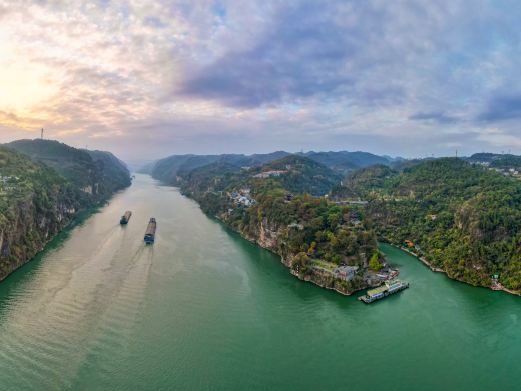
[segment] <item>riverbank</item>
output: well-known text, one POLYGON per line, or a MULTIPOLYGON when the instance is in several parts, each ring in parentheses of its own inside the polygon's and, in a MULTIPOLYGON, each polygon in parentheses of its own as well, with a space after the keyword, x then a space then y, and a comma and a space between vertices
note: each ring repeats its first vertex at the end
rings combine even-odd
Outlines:
MULTIPOLYGON (((295 254, 284 254, 280 252, 281 245, 286 248, 285 243, 280 243, 280 238, 282 235, 282 228, 269 227, 269 224, 260 223, 259 231, 259 235, 253 236, 239 230, 228 224, 223 215, 208 215, 216 220, 221 224, 244 239, 266 250, 279 257, 280 261, 290 272, 294 276, 300 280, 305 282, 309 282, 321 288, 334 291, 345 296, 350 296, 359 291, 380 286, 384 281, 389 279, 398 270, 393 268, 384 260, 387 271, 373 272, 369 273, 365 271, 363 276, 350 280, 345 280, 337 278, 333 273, 321 268, 310 266, 305 273, 300 273, 292 267, 295 254), (376 277, 378 273, 381 277, 376 277)), ((188 197, 196 202, 194 198, 188 197)))
POLYGON ((413 252, 407 248, 402 246, 399 246, 392 244, 391 245, 400 249, 406 252, 420 260, 423 263, 434 272, 437 272, 446 273, 443 269, 432 266, 432 264, 428 262, 425 258, 418 255, 413 252))
MULTIPOLYGON (((248 236, 226 223, 224 219, 218 216, 210 216, 217 220, 221 224, 233 232, 238 235, 243 239, 248 241, 263 249, 268 251, 273 254, 279 257, 280 261, 290 272, 294 276, 300 280, 305 282, 309 282, 320 287, 325 289, 332 290, 345 296, 349 296, 358 291, 356 290, 350 292, 346 290, 341 290, 336 287, 327 286, 325 282, 321 281, 317 278, 313 278, 313 276, 318 277, 314 274, 305 276, 296 272, 295 270, 291 269, 291 259, 286 258, 282 255, 277 252, 273 247, 268 245, 261 240, 248 236)), ((366 289, 365 287, 358 290, 360 290, 366 289)))
POLYGON ((119 189, 109 196, 89 206, 82 207, 78 209, 69 208, 61 206, 60 211, 56 217, 57 222, 53 225, 47 225, 41 224, 47 220, 36 212, 33 204, 25 203, 27 207, 25 213, 21 214, 25 219, 19 218, 19 224, 15 225, 15 229, 0 229, 0 261, 2 265, 0 272, 0 282, 4 281, 13 273, 40 255, 55 239, 71 230, 110 202, 113 197, 125 189, 119 189), (29 243, 23 239, 29 235, 34 240, 29 243), (37 227, 37 235, 35 235, 35 227, 37 227))
POLYGON ((466 281, 456 278, 451 277, 446 271, 440 268, 432 266, 433 265, 424 258, 418 255, 413 252, 405 247, 396 245, 391 243, 387 243, 392 246, 406 252, 419 260, 432 271, 435 272, 443 273, 449 278, 453 280, 477 287, 480 287, 496 291, 501 291, 517 296, 521 296, 521 291, 517 291, 509 289, 503 286, 499 283, 495 285, 487 286, 482 286, 470 284, 466 281))

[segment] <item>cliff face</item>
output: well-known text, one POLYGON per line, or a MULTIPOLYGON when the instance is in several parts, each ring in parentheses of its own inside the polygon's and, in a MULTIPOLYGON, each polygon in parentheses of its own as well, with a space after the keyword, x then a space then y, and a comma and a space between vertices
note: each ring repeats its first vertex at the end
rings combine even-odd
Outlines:
MULTIPOLYGON (((292 228, 278 223, 270 221, 264 217, 261 221, 241 228, 234 228, 242 237, 280 256, 283 264, 290 269, 291 274, 303 281, 310 282, 324 288, 334 290, 339 293, 346 295, 350 295, 359 290, 374 286, 380 285, 381 281, 376 280, 373 282, 361 276, 356 276, 352 281, 347 281, 337 278, 330 272, 324 269, 312 267, 308 268, 299 268, 296 259, 298 257, 289 250, 288 236, 292 228)), ((227 214, 220 214, 219 219, 228 224, 227 214)))
POLYGON ((96 167, 95 174, 93 180, 95 184, 95 191, 101 198, 106 197, 123 188, 130 186, 131 183, 129 171, 125 164, 110 152, 94 150, 96 151, 86 151, 92 159, 96 167))
MULTIPOLYGON (((120 166, 111 164, 112 157, 108 157, 101 164, 82 153, 77 156, 75 150, 65 146, 67 151, 73 154, 64 159, 63 154, 55 160, 55 164, 48 165, 40 160, 19 153, 10 148, 0 146, 0 281, 33 257, 58 233, 71 222, 78 211, 93 206, 106 199, 115 191, 131 183, 128 171, 120 166), (85 174, 73 181, 53 167, 60 159, 68 160, 67 173, 77 172, 85 174), (111 181, 111 173, 118 171, 121 175, 114 179, 114 183, 109 186, 103 185, 111 181), (75 160, 78 156, 81 158, 79 163, 75 160), (92 166, 96 171, 89 171, 92 166)), ((50 160, 52 155, 48 153, 46 160, 50 160)))
POLYGON ((52 206, 51 208, 42 209, 40 204, 42 195, 31 195, 15 204, 8 210, 4 212, 4 219, 0 226, 0 280, 2 280, 37 254, 58 233, 71 222, 77 210, 78 204, 58 192, 52 191, 44 194, 52 206))
POLYGON ((267 218, 263 218, 261 222, 255 227, 258 229, 251 229, 247 232, 240 232, 248 239, 255 242, 262 247, 283 256, 287 256, 282 251, 284 247, 283 238, 285 233, 283 227, 277 224, 270 223, 267 218))

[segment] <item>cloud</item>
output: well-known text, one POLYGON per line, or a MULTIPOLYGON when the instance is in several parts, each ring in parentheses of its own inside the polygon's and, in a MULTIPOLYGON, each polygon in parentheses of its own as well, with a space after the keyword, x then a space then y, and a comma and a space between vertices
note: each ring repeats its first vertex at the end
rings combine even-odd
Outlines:
POLYGON ((451 124, 459 122, 459 117, 452 116, 442 112, 419 112, 408 117, 412 120, 432 122, 440 124, 451 124))
MULTIPOLYGON (((250 44, 239 49, 229 48, 213 61, 198 68, 183 81, 178 92, 185 96, 216 100, 228 106, 245 107, 256 107, 266 104, 277 104, 317 97, 330 100, 339 98, 352 100, 354 104, 375 104, 403 102, 405 92, 403 69, 400 65, 405 55, 418 56, 426 52, 425 47, 415 44, 405 36, 396 37, 394 29, 406 28, 392 22, 402 15, 397 15, 394 6, 383 3, 378 7, 368 2, 328 2, 295 2, 277 7, 268 25, 250 44)), ((405 17, 421 19, 426 16, 426 10, 416 7, 405 12, 405 17)))
POLYGON ((510 94, 508 95, 503 95, 493 96, 487 103, 484 111, 479 114, 478 120, 485 122, 492 122, 508 120, 521 120, 521 94, 510 94))
POLYGON ((210 64, 201 68, 193 75, 183 82, 180 92, 186 95, 214 99, 233 106, 255 107, 265 103, 277 103, 295 98, 312 96, 320 93, 327 94, 349 85, 352 78, 342 70, 355 49, 354 44, 331 19, 332 9, 328 9, 317 3, 306 3, 279 10, 274 20, 259 40, 243 50, 236 51, 232 49, 210 64))
POLYGON ((76 3, 56 1, 0 0, 0 56, 2 69, 0 99, 0 129, 2 141, 44 127, 48 135, 75 145, 112 149, 125 156, 194 152, 235 152, 278 149, 364 149, 399 155, 450 152, 455 145, 482 150, 500 148, 511 142, 517 149, 521 111, 521 53, 520 6, 515 0, 482 0, 478 8, 472 0, 417 1, 350 0, 302 1, 169 0, 123 0, 76 3), (491 128, 499 129, 500 134, 491 134, 491 128))

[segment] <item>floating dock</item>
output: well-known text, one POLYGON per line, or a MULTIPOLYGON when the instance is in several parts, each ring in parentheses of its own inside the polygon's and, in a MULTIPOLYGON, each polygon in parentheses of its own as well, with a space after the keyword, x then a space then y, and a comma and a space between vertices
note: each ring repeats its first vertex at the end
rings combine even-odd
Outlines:
POLYGON ((144 240, 146 244, 150 244, 154 243, 155 238, 156 226, 156 219, 154 218, 150 218, 146 231, 145 230, 144 240))
POLYGON ((129 223, 128 222, 132 214, 132 212, 130 211, 126 211, 122 217, 121 215, 120 223, 121 225, 125 225, 129 223))
POLYGON ((409 282, 403 282, 396 279, 391 281, 387 281, 381 286, 377 288, 367 291, 366 295, 360 296, 358 299, 368 304, 386 297, 392 294, 396 293, 409 287, 409 282))

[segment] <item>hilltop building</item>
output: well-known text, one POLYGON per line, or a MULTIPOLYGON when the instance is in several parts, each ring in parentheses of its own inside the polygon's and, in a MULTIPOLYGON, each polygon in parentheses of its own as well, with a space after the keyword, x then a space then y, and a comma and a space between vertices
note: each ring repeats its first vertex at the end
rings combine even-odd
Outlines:
POLYGON ((288 172, 288 170, 272 170, 268 171, 262 172, 253 176, 255 178, 260 178, 277 177, 283 174, 288 172))

